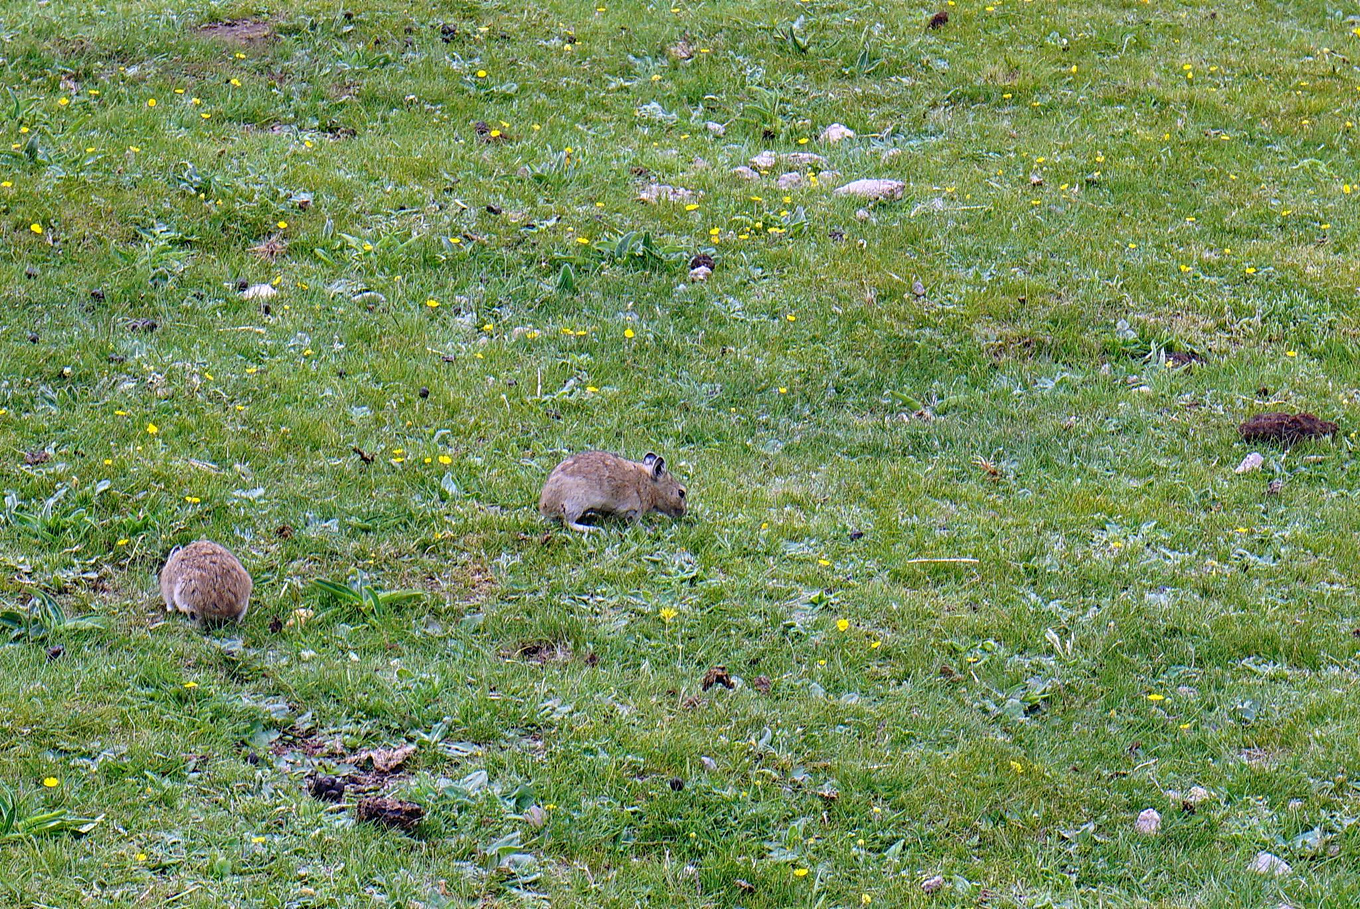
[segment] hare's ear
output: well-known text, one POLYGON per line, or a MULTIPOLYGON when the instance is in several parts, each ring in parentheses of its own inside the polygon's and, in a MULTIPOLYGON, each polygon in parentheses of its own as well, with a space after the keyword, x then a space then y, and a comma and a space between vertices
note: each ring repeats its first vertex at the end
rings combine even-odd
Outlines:
POLYGON ((641 462, 644 466, 651 466, 653 462, 657 460, 658 456, 652 452, 648 452, 644 457, 641 462))
POLYGON ((658 480, 665 474, 665 460, 663 457, 655 456, 651 464, 653 478, 658 480))

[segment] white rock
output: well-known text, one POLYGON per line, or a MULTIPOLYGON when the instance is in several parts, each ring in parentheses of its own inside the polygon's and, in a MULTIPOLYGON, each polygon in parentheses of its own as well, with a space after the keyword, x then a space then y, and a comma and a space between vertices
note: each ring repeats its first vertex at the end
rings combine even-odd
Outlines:
POLYGON ((759 170, 767 170, 773 167, 778 161, 778 157, 774 152, 766 150, 760 153, 750 159, 751 166, 759 170))
POLYGON ((1260 469, 1264 462, 1264 457, 1259 453, 1253 452, 1244 458, 1235 470, 1236 474, 1245 474, 1260 469))
POLYGON ((855 212, 855 217, 858 221, 867 222, 873 220, 872 214, 867 209, 861 208, 855 212))
POLYGON ((711 121, 709 121, 704 124, 706 129, 715 136, 721 137, 725 135, 725 127, 723 124, 711 121))
POLYGON ((746 180, 753 181, 757 181, 761 179, 759 173, 750 167, 742 165, 737 167, 732 170, 732 174, 746 180))
POLYGON ((818 154, 805 152, 794 152, 783 155, 783 160, 788 163, 799 166, 818 165, 824 165, 828 162, 824 157, 818 154))
POLYGON ((1162 819, 1160 813, 1152 808, 1147 808, 1139 814, 1135 823, 1135 830, 1140 834, 1146 836, 1154 836, 1160 834, 1162 819))
POLYGON ((901 199, 906 185, 901 181, 877 179, 860 179, 844 185, 833 191, 835 195, 849 195, 871 200, 888 199, 894 200, 901 199))
POLYGON ((833 170, 822 170, 818 175, 819 181, 828 185, 832 184, 841 176, 840 172, 833 170))
POLYGON ((844 139, 856 137, 856 133, 852 130, 840 123, 833 123, 825 128, 821 136, 822 140, 832 144, 838 143, 844 139))
POLYGON ((701 756, 700 759, 702 765, 707 772, 716 772, 718 768, 716 761, 709 757, 705 756, 701 756))
POLYGON ((788 172, 780 176, 776 182, 776 186, 780 189, 788 189, 797 187, 802 185, 804 181, 803 176, 797 172, 788 172))
POLYGON ((523 819, 532 829, 541 829, 548 822, 548 815, 545 809, 538 805, 531 805, 523 814, 523 819))
POLYGON ((1184 796, 1184 801, 1193 805, 1197 805, 1209 801, 1212 797, 1208 790, 1198 785, 1190 788, 1184 796))
POLYGON ((1247 870, 1266 876, 1280 876, 1287 875, 1293 870, 1288 863, 1268 852, 1262 851, 1257 854, 1247 867, 1247 870))
POLYGON ((251 285, 241 293, 242 298, 246 300, 267 299, 278 295, 278 290, 270 284, 264 283, 251 285))
POLYGON ((644 188, 640 193, 638 198, 642 201, 650 203, 656 203, 661 201, 678 202, 687 200, 693 197, 694 193, 689 189, 662 184, 653 184, 644 188))
POLYGON ((943 888, 945 882, 943 877, 939 875, 935 875, 925 880, 921 883, 922 890, 928 894, 933 894, 943 888))
POLYGON ((707 280, 712 273, 712 269, 702 265, 690 270, 689 275, 691 281, 696 282, 702 282, 707 280))

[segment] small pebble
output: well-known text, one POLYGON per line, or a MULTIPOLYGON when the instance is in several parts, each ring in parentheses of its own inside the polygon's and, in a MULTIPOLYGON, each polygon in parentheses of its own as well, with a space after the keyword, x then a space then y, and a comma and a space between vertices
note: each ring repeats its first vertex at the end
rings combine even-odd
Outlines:
POLYGON ((278 290, 270 284, 263 283, 248 286, 242 293, 242 298, 246 300, 267 299, 278 295, 278 290))
POLYGON ((1203 787, 1197 785, 1190 788, 1183 799, 1190 804, 1197 805, 1209 801, 1212 797, 1210 793, 1203 787))
POLYGON ((1254 452, 1245 457, 1235 470, 1236 474, 1245 474, 1260 469, 1264 462, 1263 456, 1260 453, 1254 452))
POLYGON ((904 193, 905 185, 902 181, 878 179, 863 179, 853 181, 837 188, 833 194, 844 196, 848 195, 871 200, 894 200, 901 199, 904 193))
POLYGON ((1154 836, 1160 834, 1162 819, 1160 813, 1151 807, 1141 812, 1138 816, 1134 827, 1138 833, 1145 836, 1154 836))
POLYGON ((838 123, 833 123, 825 128, 821 136, 822 140, 834 145, 845 139, 852 138, 856 136, 855 132, 842 124, 838 123))
POLYGON ((922 890, 928 894, 933 894, 943 888, 945 882, 943 877, 939 875, 935 875, 923 881, 921 885, 922 890))
POLYGON ((1268 852, 1263 851, 1258 853, 1248 865, 1246 869, 1260 875, 1277 877, 1287 875, 1293 870, 1287 862, 1268 852))

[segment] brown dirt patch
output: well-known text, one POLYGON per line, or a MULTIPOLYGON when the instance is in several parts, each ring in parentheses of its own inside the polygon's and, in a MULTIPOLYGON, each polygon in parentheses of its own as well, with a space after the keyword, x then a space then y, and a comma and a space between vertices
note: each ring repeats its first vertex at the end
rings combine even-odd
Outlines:
POLYGON ((267 21, 256 19, 239 19, 209 23, 201 26, 196 30, 200 36, 222 41, 226 43, 245 46, 259 45, 273 36, 273 30, 267 21))
POLYGON ((1309 413, 1290 414, 1277 412, 1254 415, 1239 426, 1240 436, 1247 441, 1274 441, 1289 445, 1301 440, 1331 436, 1339 430, 1336 423, 1323 420, 1309 413))
POLYGON ((502 656, 506 659, 542 664, 563 663, 572 660, 573 652, 569 643, 544 640, 537 640, 521 643, 502 652, 502 656))

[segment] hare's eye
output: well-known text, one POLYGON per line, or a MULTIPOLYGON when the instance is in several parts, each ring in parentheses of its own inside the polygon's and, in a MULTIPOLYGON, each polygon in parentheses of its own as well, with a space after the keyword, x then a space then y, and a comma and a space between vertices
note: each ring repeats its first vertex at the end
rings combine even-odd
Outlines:
POLYGON ((686 496, 686 490, 682 488, 678 492, 679 498, 684 499, 686 496))

